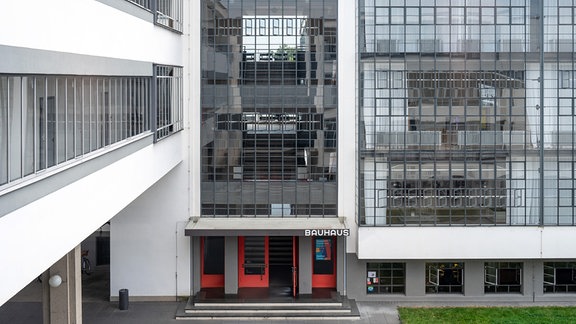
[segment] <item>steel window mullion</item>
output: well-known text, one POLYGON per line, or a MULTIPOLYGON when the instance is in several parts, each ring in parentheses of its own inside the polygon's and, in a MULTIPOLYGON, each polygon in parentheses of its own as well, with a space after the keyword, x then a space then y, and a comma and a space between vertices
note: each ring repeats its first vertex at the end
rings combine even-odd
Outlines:
POLYGON ((21 127, 20 132, 21 132, 21 136, 20 140, 22 149, 21 150, 21 158, 20 163, 21 167, 20 174, 20 178, 24 177, 26 173, 25 168, 25 157, 26 159, 25 150, 25 128, 26 130, 25 120, 24 115, 25 117, 24 94, 24 78, 19 76, 20 88, 20 104, 21 116, 20 123, 21 127))
POLYGON ((157 130, 157 115, 156 111, 158 108, 158 93, 157 95, 158 87, 158 66, 153 66, 153 73, 151 85, 152 88, 150 94, 150 116, 151 130, 153 134, 154 141, 157 141, 158 137, 157 130))
POLYGON ((6 177, 6 181, 9 182, 11 181, 11 145, 12 147, 11 140, 11 125, 12 123, 10 119, 11 115, 10 88, 10 77, 6 77, 6 85, 7 83, 6 92, 6 98, 7 106, 6 115, 7 119, 6 120, 7 124, 6 131, 6 137, 7 141, 6 150, 7 159, 6 172, 7 172, 6 177))
POLYGON ((54 127, 55 131, 54 138, 54 165, 58 165, 58 153, 59 143, 58 145, 59 140, 58 123, 59 97, 59 79, 55 78, 54 82, 55 84, 54 117, 54 127))
POLYGON ((40 153, 40 135, 41 137, 39 121, 40 118, 38 98, 39 91, 38 87, 39 77, 32 77, 33 91, 33 115, 34 121, 33 119, 34 126, 33 147, 34 163, 33 161, 34 166, 33 167, 34 173, 37 173, 40 169, 40 162, 41 158, 40 153))
POLYGON ((46 76, 44 79, 44 117, 44 150, 44 169, 48 169, 48 104, 48 79, 46 76))

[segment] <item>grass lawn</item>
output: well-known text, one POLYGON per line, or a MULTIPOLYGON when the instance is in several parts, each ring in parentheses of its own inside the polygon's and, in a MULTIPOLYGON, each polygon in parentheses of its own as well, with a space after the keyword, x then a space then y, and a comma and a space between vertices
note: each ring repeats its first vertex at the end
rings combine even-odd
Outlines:
POLYGON ((402 324, 429 323, 526 323, 533 324, 540 323, 544 324, 571 323, 576 323, 576 307, 447 307, 431 308, 399 307, 398 310, 402 324))

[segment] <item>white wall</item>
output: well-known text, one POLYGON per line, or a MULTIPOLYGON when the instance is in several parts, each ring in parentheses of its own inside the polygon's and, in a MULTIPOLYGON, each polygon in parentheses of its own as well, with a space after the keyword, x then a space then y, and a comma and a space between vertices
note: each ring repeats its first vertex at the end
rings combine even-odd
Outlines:
POLYGON ((188 198, 187 166, 182 164, 147 191, 123 211, 111 220, 111 258, 110 268, 111 280, 110 284, 111 296, 117 297, 120 289, 128 288, 130 298, 143 300, 150 299, 156 300, 165 297, 170 300, 174 300, 175 296, 189 296, 190 290, 190 248, 189 237, 184 235, 184 229, 189 219, 187 206, 188 198))
POLYGON ((118 10, 94 0, 19 0, 3 2, 0 12, 0 30, 6 31, 0 34, 0 44, 14 46, 90 55, 145 61, 167 64, 181 64, 183 51, 179 44, 180 35, 160 27, 155 26, 151 23, 118 10))
POLYGON ((489 259, 533 259, 576 258, 576 228, 570 227, 500 226, 496 227, 479 226, 475 227, 407 227, 359 228, 358 259, 377 259, 398 260, 415 259, 438 260, 489 259))
POLYGON ((357 217, 356 213, 357 207, 356 186, 357 166, 357 100, 356 96, 357 84, 356 49, 357 45, 356 34, 356 5, 356 1, 338 0, 338 6, 338 170, 338 217, 345 217, 347 227, 351 229, 351 236, 347 241, 347 252, 351 253, 356 252, 356 237, 357 217))
POLYGON ((0 306, 45 270, 71 250, 150 187, 182 161, 181 145, 182 135, 178 134, 166 139, 157 144, 148 146, 104 168, 0 218, 0 278, 4 278, 0 292, 0 306))
POLYGON ((200 146, 200 82, 198 71, 200 71, 200 1, 184 1, 184 21, 189 23, 184 24, 183 38, 184 76, 184 130, 180 133, 182 137, 180 151, 183 156, 183 162, 176 168, 111 220, 111 271, 110 294, 114 300, 118 297, 120 289, 128 289, 132 300, 173 300, 178 296, 190 296, 190 238, 184 235, 184 229, 191 215, 199 215, 200 209, 200 146))

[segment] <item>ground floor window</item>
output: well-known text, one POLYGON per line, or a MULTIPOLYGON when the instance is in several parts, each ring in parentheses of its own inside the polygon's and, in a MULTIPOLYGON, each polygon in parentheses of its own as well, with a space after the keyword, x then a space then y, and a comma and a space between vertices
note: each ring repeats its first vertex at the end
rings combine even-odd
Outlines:
POLYGON ((485 293, 522 293, 522 276, 523 264, 520 262, 486 262, 484 267, 485 277, 485 287, 484 289, 485 293))
POLYGON ((405 269, 405 263, 373 263, 369 262, 367 265, 366 288, 368 294, 378 294, 401 293, 405 293, 405 284, 406 280, 405 269))
POLYGON ((450 262, 446 263, 426 263, 426 293, 463 293, 463 284, 464 264, 460 262, 450 262))
POLYGON ((544 262, 544 293, 571 293, 576 292, 576 261, 568 261, 564 262, 544 262))

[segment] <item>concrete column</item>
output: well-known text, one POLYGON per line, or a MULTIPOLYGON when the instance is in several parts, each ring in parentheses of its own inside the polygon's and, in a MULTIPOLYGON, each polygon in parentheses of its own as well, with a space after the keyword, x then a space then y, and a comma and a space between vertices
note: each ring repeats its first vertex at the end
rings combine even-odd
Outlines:
MULTIPOLYGON (((533 260, 528 260, 523 263, 523 272, 522 279, 523 277, 522 287, 522 291, 524 296, 534 299, 536 293, 535 288, 536 280, 538 279, 539 284, 543 282, 543 279, 541 279, 543 276, 542 272, 538 271, 536 268, 540 269, 543 267, 541 261, 536 264, 533 260), (540 267, 536 267, 536 265, 541 265, 540 267)), ((542 287, 542 285, 539 286, 542 287)))
POLYGON ((234 236, 225 236, 225 275, 224 279, 225 283, 225 294, 238 294, 238 272, 243 270, 238 263, 238 237, 234 236))
POLYGON ((544 261, 540 260, 533 260, 524 264, 530 264, 533 269, 533 283, 532 287, 533 291, 534 299, 538 297, 543 297, 544 295, 543 286, 544 288, 544 261))
POLYGON ((81 257, 81 249, 79 245, 49 268, 43 277, 43 288, 45 292, 43 295, 44 324, 82 324, 82 318, 81 269, 80 263, 81 257), (62 280, 61 284, 56 287, 50 287, 49 280, 55 276, 59 276, 62 280))
POLYGON ((425 270, 425 261, 407 261, 406 264, 406 296, 425 296, 425 279, 426 275, 425 270))
POLYGON ((191 258, 191 287, 192 295, 194 295, 200 291, 201 287, 201 257, 202 259, 201 253, 203 252, 200 247, 200 237, 192 236, 190 240, 192 254, 190 260, 191 258))
POLYGON ((302 236, 299 237, 299 241, 298 248, 299 246, 298 257, 298 276, 299 294, 312 294, 312 246, 311 248, 312 241, 311 237, 302 236))
POLYGON ((336 242, 336 263, 337 261, 336 269, 337 281, 336 279, 337 291, 344 296, 347 292, 344 291, 345 288, 344 279, 346 263, 345 250, 345 243, 346 237, 337 237, 336 242))
POLYGON ((474 260, 468 260, 464 262, 464 293, 467 297, 471 296, 476 297, 484 296, 484 261, 474 260))

